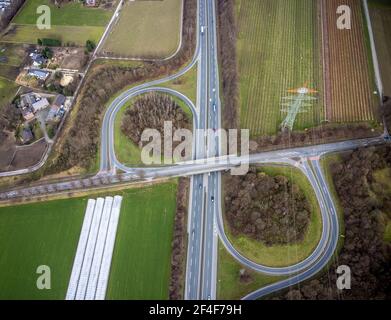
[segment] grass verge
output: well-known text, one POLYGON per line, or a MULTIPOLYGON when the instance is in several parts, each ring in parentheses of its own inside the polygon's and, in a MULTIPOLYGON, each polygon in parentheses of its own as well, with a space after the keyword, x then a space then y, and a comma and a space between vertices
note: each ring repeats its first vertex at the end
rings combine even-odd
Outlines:
POLYGON ((246 281, 242 281, 240 278, 240 270, 246 269, 232 257, 226 250, 220 241, 218 251, 218 273, 217 296, 218 299, 229 300, 237 300, 249 293, 267 285, 284 279, 284 277, 277 277, 266 275, 250 270, 245 271, 250 275, 250 280, 246 281))

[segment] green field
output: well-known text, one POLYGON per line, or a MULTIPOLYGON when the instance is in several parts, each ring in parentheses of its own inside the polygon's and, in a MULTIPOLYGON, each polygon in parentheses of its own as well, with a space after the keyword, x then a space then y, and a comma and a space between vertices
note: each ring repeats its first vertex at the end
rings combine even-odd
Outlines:
POLYGON ((230 240, 236 249, 248 258, 258 263, 274 267, 288 266, 303 260, 311 254, 317 245, 320 239, 322 226, 320 210, 314 191, 306 178, 301 172, 296 169, 290 168, 268 167, 261 167, 260 171, 272 176, 277 175, 284 175, 291 181, 298 185, 308 200, 311 208, 311 216, 306 234, 302 242, 289 245, 279 245, 267 246, 256 240, 251 239, 245 236, 240 236, 234 237, 229 231, 229 226, 225 227, 227 233, 230 240))
POLYGON ((84 46, 87 40, 93 40, 96 44, 102 35, 107 24, 113 14, 112 10, 106 10, 98 8, 88 8, 79 3, 71 3, 64 5, 59 8, 55 5, 51 4, 49 0, 28 0, 14 19, 5 33, 1 41, 13 43, 18 43, 37 44, 37 38, 51 38, 61 40, 63 45, 68 46, 84 46), (38 18, 37 9, 39 5, 48 5, 51 10, 51 28, 40 30, 35 26, 38 18))
POLYGON ((283 277, 277 277, 265 275, 248 269, 248 272, 251 277, 251 281, 245 282, 240 280, 240 270, 245 268, 239 263, 229 254, 221 243, 219 243, 218 269, 217 298, 224 300, 238 300, 247 294, 260 288, 283 279, 283 277))
POLYGON ((66 292, 81 228, 86 203, 86 199, 70 199, 0 208, 0 299, 64 299, 66 292), (39 265, 48 265, 51 270, 51 290, 38 290, 36 286, 37 275, 36 270, 39 265))
MULTIPOLYGON (((240 97, 240 123, 242 128, 249 129, 252 136, 275 134, 286 115, 281 110, 282 98, 289 95, 286 90, 302 87, 305 83, 309 88, 322 92, 321 80, 320 39, 316 16, 316 1, 308 0, 266 0, 258 1, 236 0, 235 4, 238 33, 237 48, 240 97)), ((323 112, 323 104, 320 94, 317 101, 303 113, 297 116, 294 129, 303 129, 320 123, 323 112)))
POLYGON ((4 106, 6 103, 10 102, 16 93, 18 88, 18 85, 14 84, 16 83, 0 77, 0 108, 4 106))
MULTIPOLYGON (((64 299, 66 292, 80 233, 81 227, 88 198, 95 198, 109 194, 94 194, 87 197, 60 200, 0 208, 0 299, 64 299), (48 265, 51 269, 51 290, 39 290, 35 287, 38 276, 35 271, 39 265, 48 265)), ((136 299, 145 298, 166 299, 168 295, 168 286, 170 274, 171 242, 176 204, 177 183, 172 182, 143 188, 114 192, 123 198, 108 290, 108 298, 113 299, 136 299)))
POLYGON ((20 67, 26 55, 27 55, 25 46, 17 44, 12 44, 0 43, 0 58, 4 57, 8 60, 5 62, 0 62, 0 70, 4 65, 9 66, 20 67))
MULTIPOLYGON (((121 108, 117 114, 115 119, 114 132, 114 141, 115 153, 117 158, 122 164, 129 165, 142 165, 141 156, 141 152, 140 148, 136 145, 127 137, 123 133, 121 129, 121 125, 123 116, 125 112, 129 105, 125 105, 125 106, 121 108)), ((132 104, 132 101, 129 102, 132 104)))
POLYGON ((28 0, 18 14, 12 21, 12 23, 25 25, 26 24, 35 25, 38 17, 37 8, 42 5, 50 6, 51 22, 52 25, 77 26, 98 26, 105 27, 113 13, 111 10, 106 10, 98 8, 85 7, 80 3, 71 2, 60 7, 55 6, 48 0, 28 0))
POLYGON ((104 27, 88 26, 79 27, 75 26, 53 26, 48 30, 39 30, 31 27, 31 25, 11 25, 7 33, 2 37, 1 41, 13 43, 18 43, 37 44, 37 38, 52 38, 60 40, 64 46, 84 46, 87 39, 88 40, 92 40, 96 43, 98 42, 104 31, 104 27))
POLYGON ((390 65, 391 57, 391 3, 387 6, 376 1, 369 1, 369 8, 371 19, 372 26, 375 39, 375 44, 380 66, 380 70, 384 89, 384 94, 391 97, 391 63, 390 65))
POLYGON ((177 185, 172 182, 142 189, 129 190, 123 200, 112 263, 106 298, 111 299, 168 299, 171 253, 171 244, 173 229, 173 224, 176 207, 176 191, 177 185))
POLYGON ((180 36, 181 0, 166 0, 162 1, 144 1, 126 2, 120 14, 119 22, 116 25, 106 41, 103 50, 104 52, 126 57, 164 58, 169 56, 177 50, 180 40, 180 36))

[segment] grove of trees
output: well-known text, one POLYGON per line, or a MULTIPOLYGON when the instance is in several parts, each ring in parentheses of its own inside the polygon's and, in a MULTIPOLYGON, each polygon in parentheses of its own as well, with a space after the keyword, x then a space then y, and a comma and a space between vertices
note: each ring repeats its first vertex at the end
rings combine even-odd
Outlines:
POLYGON ((239 176, 234 176, 227 174, 224 178, 225 200, 225 213, 227 221, 233 235, 238 235, 243 234, 257 240, 262 242, 267 245, 289 244, 301 241, 306 233, 311 213, 309 204, 303 193, 297 185, 290 182, 286 176, 270 176, 264 173, 259 173, 256 168, 251 168, 247 175, 239 176))
POLYGON ((173 132, 178 129, 191 129, 191 124, 188 116, 175 101, 170 96, 153 92, 145 95, 136 100, 132 105, 127 108, 122 119, 121 130, 135 144, 141 147, 141 138, 142 134, 145 129, 155 129, 159 131, 163 140, 164 134, 164 121, 172 121, 172 128, 173 132))

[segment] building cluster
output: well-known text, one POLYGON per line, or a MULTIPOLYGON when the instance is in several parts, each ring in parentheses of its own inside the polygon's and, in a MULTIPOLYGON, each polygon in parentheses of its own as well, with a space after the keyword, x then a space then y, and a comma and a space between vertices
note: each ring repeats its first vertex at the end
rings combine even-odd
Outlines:
POLYGON ((28 71, 28 75, 36 78, 40 80, 44 81, 49 77, 50 73, 51 72, 42 69, 43 65, 47 63, 47 59, 40 53, 36 50, 34 52, 30 53, 31 63, 32 61, 31 67, 28 71))
POLYGON ((57 121, 61 119, 65 112, 65 105, 66 97, 62 95, 57 95, 54 100, 52 104, 49 103, 48 99, 43 97, 37 93, 31 92, 26 94, 21 95, 20 100, 20 104, 21 112, 23 117, 25 121, 30 121, 35 118, 36 113, 41 110, 48 109, 48 112, 46 118, 46 122, 50 122, 57 121))

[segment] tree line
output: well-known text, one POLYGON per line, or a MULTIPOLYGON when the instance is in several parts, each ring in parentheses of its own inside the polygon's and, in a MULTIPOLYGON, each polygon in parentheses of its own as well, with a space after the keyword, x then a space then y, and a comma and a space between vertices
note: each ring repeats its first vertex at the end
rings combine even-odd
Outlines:
POLYGON ((222 78, 222 95, 223 106, 222 111, 223 127, 227 129, 233 129, 238 128, 238 79, 237 68, 236 45, 237 33, 234 12, 234 0, 218 0, 217 3, 218 18, 219 34, 219 59, 222 78))
POLYGON ((172 245, 171 270, 171 275, 169 289, 169 296, 170 300, 179 300, 183 299, 184 286, 183 288, 185 271, 186 255, 186 229, 189 189, 189 178, 180 178, 178 182, 177 193, 177 207, 174 222, 174 227, 172 245))

